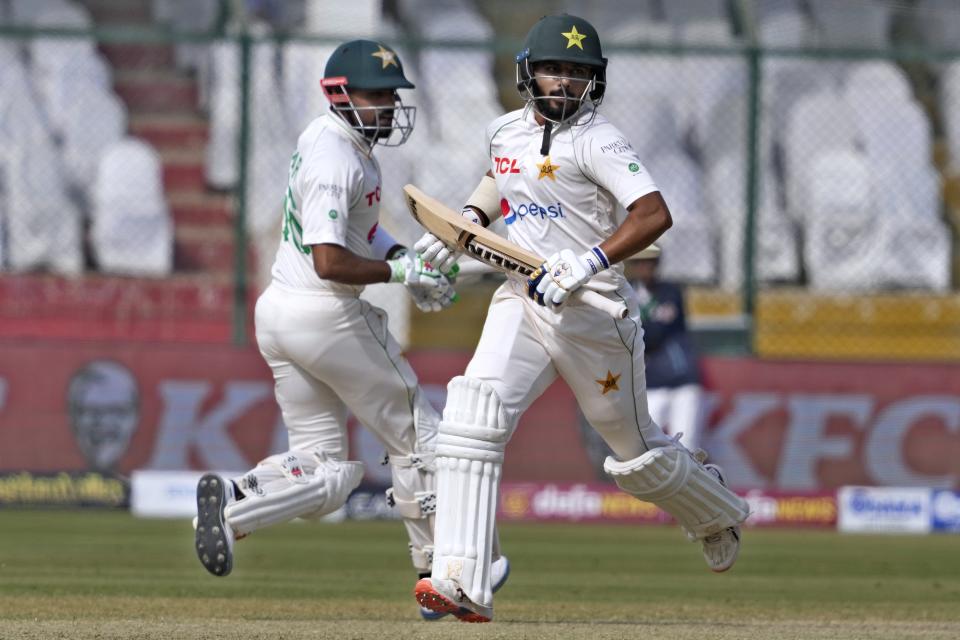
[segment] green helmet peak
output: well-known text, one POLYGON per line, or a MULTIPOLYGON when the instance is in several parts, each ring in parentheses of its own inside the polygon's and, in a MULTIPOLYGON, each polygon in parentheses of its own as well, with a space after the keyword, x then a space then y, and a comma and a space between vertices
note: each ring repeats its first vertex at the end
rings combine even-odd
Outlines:
POLYGON ((518 54, 516 61, 528 60, 532 63, 548 60, 585 64, 605 69, 607 61, 603 56, 600 40, 595 28, 585 19, 567 14, 543 16, 529 31, 526 38, 523 51, 518 54))
POLYGON ((360 39, 343 43, 330 55, 325 68, 325 79, 334 78, 346 78, 346 86, 352 89, 373 90, 407 88, 411 89, 415 86, 405 77, 402 64, 396 52, 380 42, 360 39))

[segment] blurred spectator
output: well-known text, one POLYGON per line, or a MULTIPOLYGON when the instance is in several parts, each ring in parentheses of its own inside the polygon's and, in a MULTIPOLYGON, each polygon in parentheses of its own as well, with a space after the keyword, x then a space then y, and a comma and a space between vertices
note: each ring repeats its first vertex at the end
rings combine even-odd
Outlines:
POLYGON ((697 353, 686 324, 683 291, 679 286, 658 279, 659 257, 629 260, 625 265, 626 275, 635 289, 639 300, 644 336, 648 409, 653 420, 671 436, 682 434, 679 441, 693 452, 700 447, 704 420, 703 391, 697 353))

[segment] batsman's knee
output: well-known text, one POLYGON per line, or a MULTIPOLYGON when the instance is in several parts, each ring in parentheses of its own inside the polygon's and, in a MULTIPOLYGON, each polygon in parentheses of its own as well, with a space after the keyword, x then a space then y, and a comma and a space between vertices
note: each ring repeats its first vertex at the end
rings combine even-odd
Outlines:
POLYGON ((447 400, 439 430, 437 445, 437 456, 496 462, 502 461, 506 444, 512 434, 515 421, 510 416, 493 387, 485 381, 464 376, 457 376, 449 382, 447 400))

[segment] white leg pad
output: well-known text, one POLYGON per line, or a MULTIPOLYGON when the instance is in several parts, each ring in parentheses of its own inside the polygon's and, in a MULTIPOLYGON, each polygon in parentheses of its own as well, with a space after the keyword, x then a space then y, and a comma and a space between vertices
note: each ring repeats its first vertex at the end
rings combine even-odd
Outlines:
POLYGON ((634 459, 622 462, 608 456, 604 465, 605 471, 612 476, 620 488, 641 500, 653 503, 673 516, 685 530, 691 539, 701 539, 742 523, 749 514, 748 503, 725 487, 685 450, 674 446, 669 446, 651 450, 634 459))
POLYGON ((396 510, 402 518, 410 539, 410 551, 413 564, 418 573, 430 572, 432 566, 434 518, 436 510, 435 467, 433 454, 414 454, 409 456, 390 456, 389 460, 392 467, 393 485, 386 493, 388 504, 396 510))
POLYGON ((481 608, 492 607, 492 590, 490 570, 495 533, 495 519, 504 450, 512 431, 510 423, 495 390, 485 382, 461 376, 453 379, 448 386, 448 397, 440 427, 436 452, 438 502, 433 579, 452 581, 470 600, 481 608))
POLYGON ((244 535, 261 528, 300 517, 315 518, 331 513, 343 505, 351 492, 358 486, 363 476, 364 468, 362 463, 331 460, 322 452, 291 451, 269 457, 259 463, 255 469, 236 481, 245 497, 228 505, 224 511, 226 521, 238 535, 244 535))

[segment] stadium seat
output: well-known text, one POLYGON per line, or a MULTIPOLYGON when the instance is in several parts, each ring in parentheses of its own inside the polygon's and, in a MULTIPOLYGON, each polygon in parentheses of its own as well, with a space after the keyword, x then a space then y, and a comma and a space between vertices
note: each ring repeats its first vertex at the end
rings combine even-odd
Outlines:
MULTIPOLYGON (((292 41, 283 45, 281 91, 287 120, 294 131, 300 132, 315 118, 326 111, 329 104, 318 81, 308 81, 309 77, 316 79, 322 78, 326 61, 335 48, 335 44, 320 44, 292 41)), ((404 59, 405 71, 408 65, 404 59)))
POLYGON ((113 93, 105 92, 94 87, 88 87, 87 91, 76 93, 73 97, 73 102, 64 112, 64 131, 62 141, 63 154, 67 178, 71 185, 86 195, 89 202, 89 190, 95 179, 100 158, 104 150, 124 137, 127 125, 127 113, 123 102, 113 93))
POLYGON ((706 208, 703 175, 698 165, 682 151, 660 155, 649 159, 646 164, 673 216, 673 226, 658 242, 663 250, 661 269, 664 278, 687 283, 710 283, 716 281, 716 251, 713 225, 706 208))
POLYGON ((868 157, 852 148, 845 149, 828 149, 817 153, 809 160, 805 188, 809 191, 808 210, 804 218, 805 240, 805 262, 811 287, 821 290, 848 290, 871 291, 879 285, 878 270, 883 257, 882 235, 879 222, 872 208, 870 167, 868 157))
POLYGON ((852 111, 839 94, 826 88, 816 93, 801 97, 787 115, 786 127, 782 141, 787 205, 789 214, 800 223, 804 220, 810 207, 811 181, 811 161, 818 154, 831 151, 845 152, 853 149, 858 131, 852 111))
POLYGON ((63 275, 77 275, 83 271, 83 242, 81 212, 68 197, 57 151, 45 130, 37 127, 27 134, 21 134, 16 145, 7 150, 9 161, 6 167, 7 204, 6 208, 7 264, 13 271, 44 269, 63 275))
MULTIPOLYGON (((720 284, 727 289, 738 289, 743 284, 743 265, 746 230, 746 175, 744 159, 733 152, 711 164, 706 179, 706 197, 719 238, 720 262, 720 284)), ((793 223, 785 214, 780 205, 773 170, 768 161, 759 171, 759 185, 757 197, 757 220, 755 250, 756 278, 762 282, 795 282, 799 275, 798 236, 793 223)))
POLYGON ((164 196, 159 155, 150 145, 136 138, 127 137, 107 147, 100 162, 94 187, 90 237, 92 249, 100 270, 108 273, 149 276, 167 276, 172 270, 173 226, 164 196))
POLYGON ((55 73, 44 97, 43 107, 53 132, 61 137, 66 134, 67 114, 75 108, 76 104, 93 91, 108 94, 112 93, 112 88, 109 68, 105 60, 98 53, 90 56, 81 56, 69 59, 55 73))
POLYGON ((239 97, 239 51, 237 46, 229 41, 221 40, 211 46, 211 84, 209 109, 210 115, 209 141, 206 148, 205 171, 207 183, 215 188, 224 189, 232 188, 238 177, 237 144, 240 122, 239 97))
POLYGON ((955 61, 946 66, 942 72, 940 82, 940 112, 943 118, 950 164, 950 169, 953 174, 960 174, 960 61, 955 61))
POLYGON ((682 145, 682 138, 679 132, 675 112, 671 103, 666 97, 656 95, 641 101, 632 100, 626 92, 613 89, 604 99, 601 111, 624 135, 633 146, 642 160, 664 153, 678 152, 682 145))
MULTIPOLYGON (((738 55, 687 55, 681 59, 682 81, 686 97, 687 124, 692 142, 700 147, 710 134, 711 121, 716 105, 733 95, 747 95, 747 67, 744 59, 738 55)), ((717 19, 685 22, 679 29, 680 42, 690 45, 733 46, 738 43, 733 35, 728 21, 717 19)))

